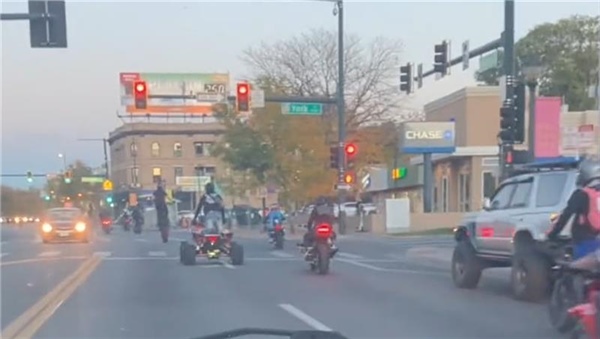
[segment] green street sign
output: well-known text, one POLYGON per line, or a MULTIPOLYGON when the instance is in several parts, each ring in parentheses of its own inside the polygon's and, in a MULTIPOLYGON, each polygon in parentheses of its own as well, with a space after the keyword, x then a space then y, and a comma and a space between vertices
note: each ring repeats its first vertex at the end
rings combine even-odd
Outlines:
POLYGON ((323 115, 323 104, 317 103, 283 103, 281 107, 282 114, 295 115, 323 115))
POLYGON ((103 183, 105 179, 104 177, 82 177, 81 180, 82 183, 103 183))

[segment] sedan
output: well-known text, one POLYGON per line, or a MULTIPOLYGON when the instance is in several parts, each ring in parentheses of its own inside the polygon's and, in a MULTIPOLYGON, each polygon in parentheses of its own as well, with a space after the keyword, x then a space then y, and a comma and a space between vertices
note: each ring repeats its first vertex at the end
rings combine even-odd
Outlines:
POLYGON ((77 208, 54 208, 46 211, 44 218, 42 219, 40 231, 42 239, 44 243, 53 242, 60 242, 75 241, 87 243, 90 239, 91 229, 87 219, 83 211, 77 208))

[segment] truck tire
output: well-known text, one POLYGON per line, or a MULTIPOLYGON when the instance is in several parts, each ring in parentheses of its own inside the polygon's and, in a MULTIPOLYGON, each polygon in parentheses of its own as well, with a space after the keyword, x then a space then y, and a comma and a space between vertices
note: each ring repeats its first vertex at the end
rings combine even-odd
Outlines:
POLYGON ((456 243, 452 259, 452 265, 451 269, 453 281, 456 287, 466 289, 472 289, 476 288, 480 280, 483 268, 483 266, 473 247, 467 240, 463 240, 456 243))
POLYGON ((550 264, 545 257, 532 250, 522 249, 524 250, 517 250, 514 255, 512 260, 511 279, 511 285, 514 297, 518 300, 538 302, 544 299, 548 294, 550 283, 550 264))

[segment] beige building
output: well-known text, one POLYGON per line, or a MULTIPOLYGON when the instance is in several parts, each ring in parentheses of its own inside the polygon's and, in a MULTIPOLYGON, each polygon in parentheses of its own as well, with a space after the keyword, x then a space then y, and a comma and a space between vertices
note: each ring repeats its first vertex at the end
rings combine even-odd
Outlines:
MULTIPOLYGON (((210 176, 218 178, 229 173, 229 169, 216 157, 210 151, 224 132, 224 126, 218 123, 211 123, 127 123, 117 128, 109 134, 110 154, 111 161, 110 165, 111 177, 116 190, 126 190, 132 188, 136 188, 144 190, 153 190, 159 180, 163 180, 167 188, 176 191, 183 190, 177 184, 176 177, 210 176)), ((263 189, 254 189, 239 197, 225 197, 227 203, 249 204, 255 207, 260 207, 262 198, 266 198, 269 204, 277 201, 277 193, 268 193, 263 189)))

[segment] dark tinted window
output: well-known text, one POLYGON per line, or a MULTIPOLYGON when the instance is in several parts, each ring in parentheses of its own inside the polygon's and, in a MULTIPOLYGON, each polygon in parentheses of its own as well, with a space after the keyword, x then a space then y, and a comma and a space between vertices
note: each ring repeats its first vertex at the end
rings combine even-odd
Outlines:
POLYGON ((537 189, 536 200, 536 207, 549 207, 557 205, 561 200, 562 195, 564 190, 567 179, 567 173, 552 173, 550 174, 545 174, 540 176, 538 185, 537 189))

